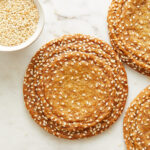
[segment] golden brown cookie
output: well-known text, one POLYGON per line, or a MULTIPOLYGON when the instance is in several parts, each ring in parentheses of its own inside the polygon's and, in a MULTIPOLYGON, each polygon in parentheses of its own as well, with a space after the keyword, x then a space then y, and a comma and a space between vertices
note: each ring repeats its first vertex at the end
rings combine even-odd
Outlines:
POLYGON ((141 92, 133 101, 127 111, 124 120, 124 127, 123 125, 124 136, 127 147, 128 150, 150 150, 150 86, 149 86, 141 92))
POLYGON ((111 43, 114 49, 119 55, 122 61, 126 63, 131 67, 141 73, 150 76, 150 0, 112 0, 111 6, 110 6, 107 19, 108 21, 108 26, 110 38, 111 43))
POLYGON ((74 139, 86 137, 95 135, 103 131, 116 121, 122 112, 125 104, 128 92, 127 78, 125 70, 118 57, 110 46, 98 39, 92 37, 79 34, 71 35, 64 36, 56 40, 50 42, 41 48, 32 59, 28 67, 24 81, 24 98, 26 106, 32 117, 39 125, 50 133, 59 137, 74 139))

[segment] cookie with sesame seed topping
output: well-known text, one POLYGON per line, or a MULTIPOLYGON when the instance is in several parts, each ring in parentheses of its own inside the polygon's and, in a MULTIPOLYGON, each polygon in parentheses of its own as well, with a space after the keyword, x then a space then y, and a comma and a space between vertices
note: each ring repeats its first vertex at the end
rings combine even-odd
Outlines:
MULTIPOLYGON (((56 125, 61 125, 61 130, 63 126, 68 131, 82 130, 88 127, 95 126, 99 122, 104 119, 110 114, 113 108, 113 97, 115 97, 115 93, 114 84, 116 84, 112 82, 113 78, 110 67, 99 60, 99 58, 90 54, 78 52, 71 52, 55 58, 56 59, 46 71, 47 72, 43 71, 43 78, 39 82, 41 83, 38 85, 42 87, 42 83, 44 83, 43 87, 45 91, 40 91, 39 95, 41 93, 45 93, 45 97, 46 101, 43 105, 45 108, 44 112, 49 119, 53 118, 52 120, 58 124, 56 125), (50 103, 50 106, 46 105, 50 103)), ((41 101, 43 97, 42 95, 41 101)))
POLYGON ((24 81, 24 98, 26 106, 34 120, 43 128, 50 133, 59 137, 70 139, 82 138, 92 136, 101 133, 115 122, 122 113, 128 93, 127 77, 123 66, 115 52, 109 45, 98 39, 93 37, 79 34, 67 35, 48 43, 40 49, 32 59, 27 70, 24 81))
POLYGON ((107 17, 109 33, 111 43, 114 49, 119 55, 122 61, 124 62, 137 71, 143 74, 150 76, 150 0, 113 0, 109 9, 108 14, 108 19, 107 17))
POLYGON ((124 120, 123 130, 124 132, 124 137, 127 147, 128 150, 150 150, 150 86, 149 86, 143 90, 133 101, 127 111, 124 120))

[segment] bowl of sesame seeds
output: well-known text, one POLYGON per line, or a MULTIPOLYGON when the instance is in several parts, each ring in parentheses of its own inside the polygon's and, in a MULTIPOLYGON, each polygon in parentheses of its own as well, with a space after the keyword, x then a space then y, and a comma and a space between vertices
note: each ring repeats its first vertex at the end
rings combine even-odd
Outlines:
POLYGON ((41 6, 38 0, 8 0, 10 1, 5 0, 1 0, 0 3, 0 21, 1 19, 0 28, 0 51, 17 51, 25 48, 32 44, 40 35, 43 29, 44 23, 44 14, 41 6))

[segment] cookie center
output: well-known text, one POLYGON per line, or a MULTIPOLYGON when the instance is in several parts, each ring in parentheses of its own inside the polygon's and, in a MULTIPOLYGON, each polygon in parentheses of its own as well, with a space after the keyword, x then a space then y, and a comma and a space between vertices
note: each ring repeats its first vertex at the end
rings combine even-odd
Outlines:
POLYGON ((57 61, 54 66, 55 69, 50 69, 48 73, 49 79, 45 81, 45 96, 49 105, 50 103, 50 108, 52 113, 61 118, 70 122, 79 122, 83 121, 88 122, 92 122, 96 120, 100 115, 102 119, 103 118, 110 113, 112 103, 110 99, 112 91, 111 86, 111 82, 109 79, 109 73, 104 70, 103 66, 94 62, 92 58, 82 58, 82 56, 85 57, 85 55, 79 56, 81 57, 71 55, 70 57, 58 61, 59 65, 58 66, 57 61))

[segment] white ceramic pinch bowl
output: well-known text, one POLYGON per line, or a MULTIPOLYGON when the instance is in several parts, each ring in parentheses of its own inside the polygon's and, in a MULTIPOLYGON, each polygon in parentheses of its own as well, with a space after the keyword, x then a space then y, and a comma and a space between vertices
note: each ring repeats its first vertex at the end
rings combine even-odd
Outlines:
POLYGON ((32 36, 28 38, 25 42, 20 44, 21 45, 13 46, 4 46, 0 45, 0 51, 7 51, 5 52, 11 51, 9 52, 14 51, 16 51, 21 50, 29 46, 34 42, 37 40, 41 33, 43 29, 44 25, 44 13, 42 8, 41 5, 38 0, 34 0, 34 2, 39 12, 39 19, 36 30, 32 36))

